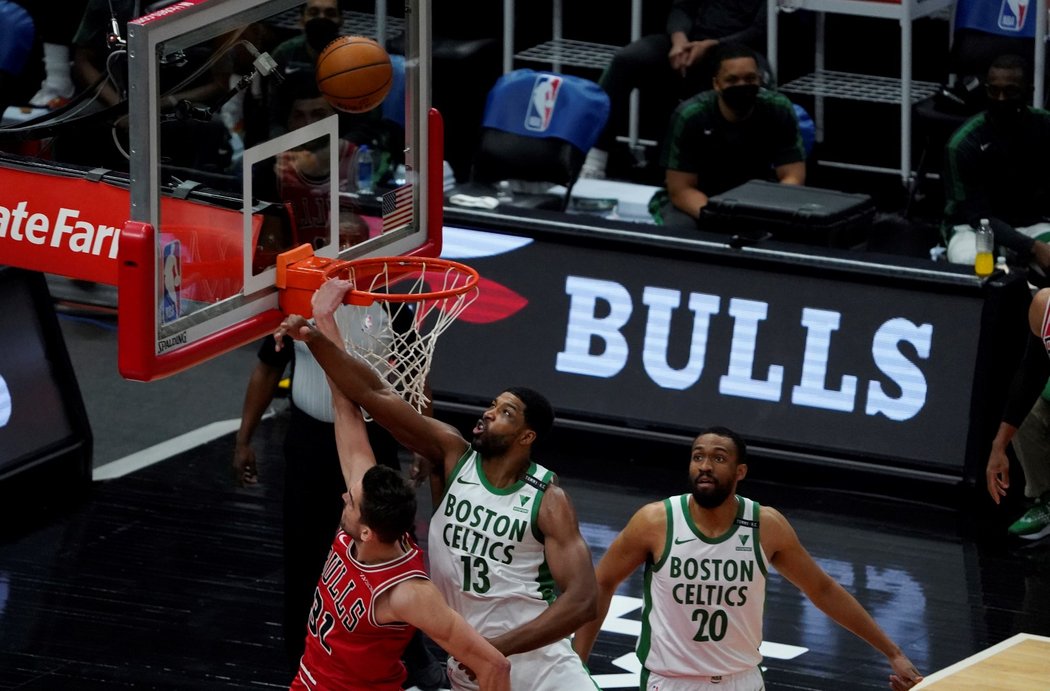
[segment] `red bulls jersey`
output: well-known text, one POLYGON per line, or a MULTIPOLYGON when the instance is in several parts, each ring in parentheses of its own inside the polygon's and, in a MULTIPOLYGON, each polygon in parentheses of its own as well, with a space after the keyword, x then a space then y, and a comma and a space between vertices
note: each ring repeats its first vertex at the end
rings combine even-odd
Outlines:
POLYGON ((407 624, 380 624, 375 620, 373 603, 382 594, 398 584, 413 578, 427 578, 421 549, 404 540, 405 554, 387 563, 366 565, 356 560, 351 553, 353 538, 339 529, 320 578, 309 617, 305 650, 298 674, 291 686, 292 690, 329 691, 394 691, 400 689, 407 672, 400 659, 415 629, 407 624))

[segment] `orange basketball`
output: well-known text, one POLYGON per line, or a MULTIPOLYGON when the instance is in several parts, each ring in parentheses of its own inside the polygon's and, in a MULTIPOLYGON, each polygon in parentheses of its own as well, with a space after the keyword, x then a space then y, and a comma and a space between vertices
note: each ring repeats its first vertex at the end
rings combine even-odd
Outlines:
POLYGON ((321 94, 337 109, 352 113, 360 113, 368 111, 379 105, 390 91, 393 81, 393 70, 389 55, 375 40, 360 36, 344 36, 336 39, 327 45, 318 58, 316 70, 316 81, 321 94))

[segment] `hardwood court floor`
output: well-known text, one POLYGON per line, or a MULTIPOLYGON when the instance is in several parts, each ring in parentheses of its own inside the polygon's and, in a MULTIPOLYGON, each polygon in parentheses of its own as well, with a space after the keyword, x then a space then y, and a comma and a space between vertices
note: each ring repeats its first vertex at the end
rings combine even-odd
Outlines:
MULTIPOLYGON (((19 530, 0 543, 0 689, 286 689, 280 638, 280 492, 283 416, 264 422, 258 436, 263 482, 252 490, 233 487, 226 470, 233 443, 232 434, 124 477, 95 484, 89 496, 43 524, 19 530)), ((911 503, 809 488, 798 479, 766 483, 758 458, 740 492, 784 511, 815 558, 868 608, 922 670, 934 672, 1021 631, 1050 636, 1050 544, 1017 545, 998 539, 975 541, 968 514, 911 503)), ((680 491, 687 457, 686 447, 630 444, 561 429, 537 456, 558 470, 577 507, 584 535, 598 559, 634 510, 648 501, 680 491)), ((828 620, 780 577, 773 575, 768 588, 765 624, 766 679, 769 689, 883 689, 889 669, 881 656, 828 620)), ((620 616, 609 619, 590 664, 603 689, 637 688, 633 646, 640 604, 640 577, 636 574, 620 591, 616 604, 620 616)))

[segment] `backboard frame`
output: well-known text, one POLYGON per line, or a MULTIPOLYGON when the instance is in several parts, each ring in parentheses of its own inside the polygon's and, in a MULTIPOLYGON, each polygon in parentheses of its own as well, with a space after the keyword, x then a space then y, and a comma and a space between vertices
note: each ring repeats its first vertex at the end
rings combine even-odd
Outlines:
MULTIPOLYGON (((131 159, 130 219, 121 234, 118 273, 118 366, 123 377, 144 382, 168 376, 214 356, 256 340, 273 330, 283 317, 278 306, 278 289, 256 276, 237 295, 219 301, 217 309, 203 317, 198 313, 168 321, 162 319, 164 288, 160 270, 164 265, 162 184, 160 155, 158 62, 161 45, 167 51, 219 37, 245 21, 259 20, 302 5, 302 0, 187 0, 128 24, 130 141, 131 159)), ((403 231, 380 235, 367 243, 338 252, 342 259, 381 255, 439 255, 441 244, 442 188, 442 122, 439 114, 430 107, 430 0, 406 0, 406 16, 411 22, 406 63, 406 150, 412 150, 418 170, 410 173, 418 190, 414 199, 414 223, 403 231)), ((249 234, 252 222, 245 211, 242 228, 249 234)), ((246 277, 251 267, 243 266, 246 277)))

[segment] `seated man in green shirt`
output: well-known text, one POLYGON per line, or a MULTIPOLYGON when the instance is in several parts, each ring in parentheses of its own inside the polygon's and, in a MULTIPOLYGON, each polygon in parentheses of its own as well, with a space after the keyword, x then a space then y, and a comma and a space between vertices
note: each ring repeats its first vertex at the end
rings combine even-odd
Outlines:
POLYGON ((695 227, 701 211, 711 197, 754 179, 761 179, 799 185, 805 183, 805 152, 796 113, 790 101, 781 94, 761 89, 761 75, 757 57, 751 49, 741 45, 725 44, 720 47, 717 72, 712 81, 713 88, 680 104, 673 114, 661 162, 666 171, 666 198, 655 197, 653 202, 662 207, 663 224, 670 226, 695 227))

